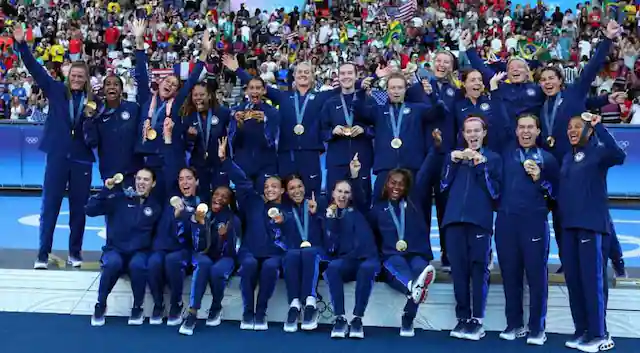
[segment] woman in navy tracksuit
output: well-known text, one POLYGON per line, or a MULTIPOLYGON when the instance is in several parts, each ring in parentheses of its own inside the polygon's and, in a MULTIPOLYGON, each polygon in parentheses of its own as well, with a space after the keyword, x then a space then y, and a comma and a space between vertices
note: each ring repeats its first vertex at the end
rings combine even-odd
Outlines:
POLYGON ((219 142, 219 150, 218 155, 222 162, 222 171, 226 172, 236 188, 236 194, 239 208, 243 212, 246 223, 243 240, 238 255, 240 267, 239 271, 244 309, 240 328, 247 330, 268 330, 268 323, 266 314, 268 302, 274 292, 286 247, 283 236, 282 225, 284 221, 282 201, 284 190, 281 180, 277 177, 273 176, 265 180, 262 195, 255 191, 252 181, 248 179, 242 170, 226 154, 228 138, 224 137, 219 142), (255 289, 259 282, 259 289, 256 304, 255 297, 255 289))
POLYGON ((414 336, 413 322, 417 314, 418 306, 425 300, 429 285, 435 278, 435 269, 429 263, 433 258, 430 242, 430 212, 425 212, 424 207, 431 205, 430 201, 431 195, 428 191, 430 169, 433 165, 433 159, 425 158, 415 180, 411 171, 404 169, 393 169, 387 174, 381 197, 374 200, 373 206, 369 214, 369 220, 373 231, 377 234, 382 255, 383 266, 387 273, 390 286, 403 294, 408 295, 408 299, 403 311, 400 335, 404 337, 410 337, 414 336), (428 215, 429 224, 425 219, 425 214, 428 215))
POLYGON ((287 291, 288 301, 290 306, 284 328, 284 332, 295 332, 298 328, 298 319, 304 306, 301 329, 306 330, 314 330, 318 324, 318 311, 316 305, 317 296, 316 289, 320 273, 319 269, 320 261, 325 257, 323 249, 323 228, 321 216, 318 212, 318 203, 313 192, 310 199, 305 199, 305 186, 300 176, 293 175, 286 177, 283 182, 288 200, 284 201, 283 208, 284 222, 282 226, 287 251, 283 263, 284 275, 287 291))
POLYGON ((88 68, 85 63, 78 62, 71 65, 67 83, 54 80, 32 55, 31 49, 24 39, 24 32, 20 24, 13 31, 17 50, 26 68, 34 78, 38 86, 42 89, 50 104, 49 117, 45 123, 43 135, 39 147, 46 155, 46 163, 43 187, 39 244, 38 256, 34 264, 34 269, 47 269, 48 259, 52 249, 53 236, 62 201, 68 185, 68 195, 70 212, 69 219, 70 234, 69 239, 69 254, 68 261, 74 267, 80 267, 82 263, 82 247, 85 224, 84 207, 90 195, 92 172, 92 164, 96 161, 91 148, 86 144, 82 128, 85 117, 83 112, 86 102, 92 100, 92 91, 89 83, 88 68))
POLYGON ((234 213, 235 201, 233 191, 227 186, 220 186, 215 189, 210 205, 210 211, 206 213, 196 211, 194 217, 190 217, 191 222, 193 253, 191 259, 194 269, 191 285, 191 295, 188 315, 179 330, 181 334, 192 335, 197 322, 197 313, 200 307, 207 285, 211 287, 212 301, 206 322, 207 326, 219 326, 222 318, 222 301, 229 278, 234 270, 237 253, 242 237, 242 230, 240 220, 234 213))
POLYGON ((369 210, 369 205, 367 193, 370 188, 362 183, 370 183, 368 179, 360 176, 362 165, 356 156, 350 163, 350 179, 336 182, 332 191, 331 202, 325 209, 325 239, 324 244, 327 253, 330 257, 330 261, 323 275, 331 296, 333 312, 336 317, 331 334, 331 338, 345 338, 348 332, 350 338, 364 338, 363 319, 373 287, 375 279, 380 270, 380 264, 375 237, 365 215, 369 210), (349 325, 345 317, 344 292, 344 283, 356 280, 354 316, 349 325))
POLYGON ((197 184, 197 174, 192 170, 185 168, 181 145, 173 143, 173 121, 167 118, 163 127, 163 157, 166 185, 158 185, 166 189, 164 193, 170 197, 163 202, 164 208, 154 236, 152 247, 153 251, 148 260, 149 274, 148 283, 154 302, 154 306, 149 324, 156 325, 162 324, 165 311, 164 304, 164 296, 165 284, 168 284, 170 291, 169 312, 167 326, 176 326, 182 324, 182 296, 186 267, 190 258, 191 244, 191 236, 188 216, 188 212, 177 212, 178 204, 190 211, 196 208, 201 202, 200 198, 196 196, 197 184))
MULTIPOLYGON (((193 88, 189 87, 190 93, 181 112, 182 120, 185 132, 186 149, 189 155, 188 165, 198 172, 199 180, 198 196, 203 200, 211 200, 211 191, 220 186, 229 186, 229 179, 220 169, 220 161, 217 155, 217 142, 222 136, 226 136, 231 114, 229 109, 219 104, 215 94, 206 82, 193 83, 193 88)), ((200 61, 194 70, 202 67, 200 61)), ((188 82, 184 87, 188 87, 188 82)))
POLYGON ((558 204, 564 233, 563 242, 563 265, 569 296, 571 311, 575 327, 575 335, 564 344, 570 348, 576 348, 584 352, 597 352, 611 349, 615 345, 606 329, 607 280, 606 275, 607 249, 602 247, 609 242, 610 230, 608 210, 608 198, 606 176, 610 167, 623 164, 626 155, 601 122, 601 117, 589 114, 584 119, 579 116, 570 119, 567 130, 568 140, 572 149, 564 158, 560 174, 558 204))
MULTIPOLYGON (((579 115, 586 110, 585 104, 586 98, 591 88, 591 84, 604 66, 613 44, 613 39, 619 36, 618 31, 619 27, 615 21, 610 21, 605 32, 606 38, 599 43, 594 54, 586 65, 577 81, 569 85, 565 85, 563 71, 553 66, 544 67, 540 73, 539 83, 546 98, 539 115, 541 119, 543 133, 541 134, 543 146, 562 164, 563 159, 571 150, 571 146, 567 138, 565 129, 571 117, 579 115)), ((563 256, 561 220, 554 206, 553 213, 555 237, 558 244, 561 261, 563 256)))
POLYGON ((103 180, 113 177, 117 172, 124 175, 124 186, 132 186, 134 173, 143 165, 138 155, 133 152, 138 139, 139 107, 136 103, 123 100, 122 96, 123 82, 121 78, 113 74, 105 77, 103 87, 105 99, 98 108, 97 114, 91 119, 85 120, 83 129, 87 145, 97 149, 100 173, 103 180))
POLYGON ((378 106, 372 98, 366 96, 366 91, 371 85, 372 78, 365 79, 362 84, 363 88, 356 93, 356 102, 353 107, 356 115, 375 128, 374 155, 373 171, 376 176, 372 200, 374 202, 381 197, 383 186, 390 171, 396 168, 404 168, 415 174, 419 169, 427 154, 428 148, 424 132, 428 121, 434 119, 437 115, 430 104, 405 102, 405 97, 407 81, 403 75, 398 73, 393 73, 387 77, 387 87, 389 102, 382 106, 378 106))
POLYGON ((536 145, 537 139, 541 131, 539 118, 530 114, 524 114, 516 118, 515 140, 511 134, 503 143, 504 148, 501 152, 503 164, 503 184, 495 227, 496 248, 502 276, 506 303, 505 308, 507 327, 500 335, 501 339, 512 340, 527 335, 523 319, 523 296, 524 290, 523 275, 526 274, 529 290, 530 302, 527 344, 542 345, 546 340, 545 327, 548 291, 547 266, 550 239, 548 218, 549 208, 549 201, 554 200, 557 194, 559 167, 553 155, 536 145))
POLYGON ((446 232, 448 254, 451 266, 456 302, 456 316, 459 322, 451 332, 452 337, 478 340, 484 336, 482 322, 485 312, 489 275, 488 269, 491 247, 491 236, 493 229, 493 209, 501 188, 502 172, 502 163, 499 155, 485 147, 485 139, 487 135, 487 124, 479 117, 471 116, 464 121, 462 133, 465 141, 465 149, 458 149, 451 152, 444 165, 441 186, 443 190, 448 190, 450 199, 457 202, 448 202, 443 222, 446 232), (471 307, 469 285, 472 281, 473 301, 473 311, 471 307))
POLYGON ((278 110, 263 100, 266 84, 260 77, 254 77, 247 83, 246 94, 249 98, 248 102, 244 102, 234 109, 229 126, 230 156, 243 170, 252 181, 257 190, 262 189, 265 179, 277 173, 277 148, 280 124, 280 114, 278 110))

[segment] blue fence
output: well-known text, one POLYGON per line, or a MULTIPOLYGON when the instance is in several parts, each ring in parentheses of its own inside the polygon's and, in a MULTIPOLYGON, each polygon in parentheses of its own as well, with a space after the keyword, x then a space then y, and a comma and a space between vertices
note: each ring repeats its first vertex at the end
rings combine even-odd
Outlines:
MULTIPOLYGON (((42 125, 7 123, 9 124, 0 124, 0 187, 9 188, 41 188, 43 180, 45 163, 45 155, 38 148, 43 129, 42 125)), ((614 135, 620 145, 627 153, 627 159, 623 166, 612 168, 608 176, 608 186, 610 196, 625 197, 640 197, 640 126, 624 125, 609 126, 609 131, 614 135)), ((95 163, 93 177, 93 186, 99 186, 103 185, 95 163)))

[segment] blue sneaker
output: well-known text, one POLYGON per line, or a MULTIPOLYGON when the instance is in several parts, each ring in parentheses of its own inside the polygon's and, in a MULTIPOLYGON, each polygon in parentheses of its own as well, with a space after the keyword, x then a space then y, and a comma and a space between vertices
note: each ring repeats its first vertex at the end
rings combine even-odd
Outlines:
POLYGON ((101 304, 97 303, 94 309, 94 313, 91 318, 91 325, 94 326, 103 326, 105 323, 105 318, 106 306, 101 304))
POLYGON ((347 320, 342 316, 338 316, 335 321, 331 333, 331 338, 344 338, 347 336, 348 328, 347 320))
POLYGON ((242 330, 254 330, 255 324, 255 316, 253 312, 245 312, 243 315, 240 326, 241 331, 242 330))
POLYGON ((414 318, 405 313, 402 317, 401 322, 400 336, 403 337, 411 337, 415 336, 415 333, 413 324, 414 318))
POLYGON ((179 330, 180 334, 189 336, 193 335, 197 320, 197 313, 191 312, 189 312, 186 319, 182 324, 179 330))
POLYGON ((352 320, 350 324, 349 336, 350 338, 354 338, 363 339, 364 337, 364 333, 362 319, 363 318, 355 316, 352 320))
POLYGON ((316 307, 311 305, 307 305, 304 309, 303 316, 303 320, 301 325, 301 329, 306 331, 315 330, 318 326, 318 317, 319 319, 318 311, 316 307))
POLYGON ((284 324, 284 328, 283 328, 285 332, 290 333, 296 332, 298 329, 298 322, 300 314, 300 310, 296 307, 290 307, 287 315, 287 319, 285 323, 284 324))

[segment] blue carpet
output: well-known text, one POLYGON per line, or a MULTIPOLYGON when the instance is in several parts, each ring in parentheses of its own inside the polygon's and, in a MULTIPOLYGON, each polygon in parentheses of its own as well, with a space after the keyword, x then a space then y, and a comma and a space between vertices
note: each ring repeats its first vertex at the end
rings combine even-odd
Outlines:
MULTIPOLYGON (((528 347, 523 339, 508 343, 499 339, 497 333, 492 332, 479 342, 462 341, 448 337, 448 332, 417 331, 415 338, 400 338, 397 329, 383 328, 365 328, 366 339, 362 340, 333 340, 329 338, 329 326, 322 326, 312 333, 300 332, 293 334, 284 334, 281 323, 273 323, 267 332, 240 331, 238 322, 226 322, 215 328, 205 327, 201 320, 193 337, 179 335, 176 327, 144 325, 140 327, 130 327, 126 325, 126 318, 107 318, 106 326, 95 328, 90 326, 89 317, 47 314, 0 313, 0 335, 4 352, 39 353, 50 351, 129 353, 155 352, 224 353, 252 353, 256 352, 275 353, 343 353, 389 353, 399 349, 412 352, 481 353, 571 352, 563 346, 566 335, 550 335, 545 347, 528 347)), ((637 352, 637 340, 617 338, 615 352, 637 352)))

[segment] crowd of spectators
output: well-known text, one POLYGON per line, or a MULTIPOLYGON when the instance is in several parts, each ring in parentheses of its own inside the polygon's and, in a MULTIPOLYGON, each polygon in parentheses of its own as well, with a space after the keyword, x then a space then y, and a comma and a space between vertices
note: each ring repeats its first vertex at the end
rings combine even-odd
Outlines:
MULTIPOLYGON (((397 2, 334 1, 329 9, 320 8, 322 4, 311 0, 302 8, 297 7, 288 12, 283 9, 248 9, 243 6, 236 12, 227 11, 230 4, 203 0, 3 0, 0 22, 2 30, 0 37, 0 118, 40 122, 47 118, 48 104, 13 50, 12 29, 16 22, 25 23, 27 40, 33 47, 34 54, 55 78, 65 79, 72 61, 83 60, 89 63, 92 87, 99 93, 103 78, 108 71, 115 71, 125 80, 124 90, 127 100, 135 101, 136 85, 132 75, 134 64, 134 41, 130 30, 132 18, 146 16, 150 22, 146 40, 151 72, 157 79, 177 68, 185 79, 190 61, 195 60, 202 32, 208 30, 217 36, 219 52, 232 52, 238 55, 239 62, 252 73, 258 74, 270 84, 287 87, 291 81, 291 68, 300 60, 308 60, 315 64, 319 90, 336 86, 338 62, 351 61, 359 65, 361 75, 372 73, 379 63, 392 65, 421 77, 431 76, 431 62, 437 49, 448 49, 458 56, 458 70, 468 67, 468 61, 458 39, 464 29, 473 29, 475 45, 484 59, 491 65, 502 63, 511 55, 531 55, 543 65, 550 62, 562 66, 568 84, 576 79, 601 36, 600 30, 610 18, 616 19, 624 28, 623 38, 610 55, 607 67, 592 84, 592 94, 620 91, 629 92, 626 104, 604 106, 601 112, 607 123, 640 123, 640 43, 638 25, 640 14, 635 3, 618 0, 603 4, 586 2, 571 9, 549 9, 541 5, 515 5, 503 0, 462 1, 458 0, 418 0, 411 13, 399 12, 397 2)), ((236 77, 214 60, 208 66, 209 76, 229 104, 237 98, 236 77)))

